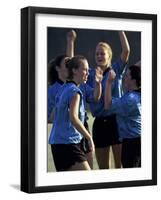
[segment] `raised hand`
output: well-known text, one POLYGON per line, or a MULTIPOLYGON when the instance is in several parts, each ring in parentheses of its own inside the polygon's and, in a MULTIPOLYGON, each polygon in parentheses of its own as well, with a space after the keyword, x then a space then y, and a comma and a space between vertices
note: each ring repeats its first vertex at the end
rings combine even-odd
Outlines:
POLYGON ((67 40, 71 41, 75 41, 75 40, 77 36, 75 31, 73 30, 72 30, 68 32, 67 35, 67 40))
POLYGON ((114 70, 112 69, 111 69, 108 74, 108 81, 112 82, 115 78, 116 76, 116 74, 114 70))
POLYGON ((96 68, 95 79, 96 83, 101 83, 101 82, 103 78, 103 72, 101 68, 99 67, 96 68))
POLYGON ((76 39, 76 32, 73 30, 72 30, 68 32, 67 35, 67 43, 66 52, 67 56, 72 57, 74 56, 74 43, 76 39))

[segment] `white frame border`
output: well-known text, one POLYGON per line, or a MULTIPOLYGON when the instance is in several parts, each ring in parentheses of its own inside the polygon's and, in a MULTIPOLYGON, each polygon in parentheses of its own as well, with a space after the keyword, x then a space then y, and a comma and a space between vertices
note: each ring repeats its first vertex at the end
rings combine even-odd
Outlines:
POLYGON ((50 186, 74 184, 96 183, 124 181, 145 180, 152 179, 152 20, 120 19, 116 18, 90 17, 63 15, 45 14, 36 14, 35 23, 35 75, 36 73, 35 82, 35 118, 36 116, 35 126, 35 186, 50 186), (78 172, 59 172, 47 173, 47 127, 47 119, 46 115, 47 111, 46 105, 47 105, 45 93, 47 95, 47 67, 47 27, 77 28, 100 29, 105 30, 104 26, 109 28, 106 30, 119 30, 121 25, 121 30, 132 31, 141 31, 141 47, 142 81, 142 167, 139 169, 125 169, 103 170, 95 170, 88 172, 84 171, 78 172))

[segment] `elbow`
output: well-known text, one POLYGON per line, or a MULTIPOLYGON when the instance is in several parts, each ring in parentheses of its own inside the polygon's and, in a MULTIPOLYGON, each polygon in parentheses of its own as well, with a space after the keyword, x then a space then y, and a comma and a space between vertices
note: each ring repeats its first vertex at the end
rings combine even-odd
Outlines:
POLYGON ((125 57, 126 56, 128 58, 129 58, 130 52, 130 46, 129 45, 124 49, 123 53, 125 57))
POLYGON ((125 51, 127 58, 128 59, 129 59, 130 53, 130 49, 129 45, 126 51, 125 51))
POLYGON ((125 49, 122 53, 122 56, 121 57, 123 62, 126 63, 128 62, 130 53, 130 48, 125 49))
POLYGON ((128 58, 130 54, 130 47, 126 47, 128 48, 125 50, 125 54, 128 58))

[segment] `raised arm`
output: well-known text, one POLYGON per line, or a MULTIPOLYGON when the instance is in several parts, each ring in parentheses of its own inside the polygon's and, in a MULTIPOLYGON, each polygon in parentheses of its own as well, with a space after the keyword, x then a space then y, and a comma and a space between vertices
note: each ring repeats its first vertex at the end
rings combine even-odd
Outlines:
POLYGON ((122 59, 123 63, 127 63, 129 58, 130 52, 130 48, 129 43, 127 39, 126 35, 124 31, 119 31, 119 35, 122 49, 121 56, 121 61, 122 59))
POLYGON ((76 32, 73 30, 72 30, 68 32, 67 35, 67 45, 66 52, 67 56, 72 57, 74 56, 74 44, 76 37, 76 32))
POLYGON ((108 76, 108 78, 106 82, 105 92, 104 103, 104 109, 106 110, 110 108, 112 101, 112 83, 116 76, 115 72, 113 71, 115 70, 110 70, 108 76))

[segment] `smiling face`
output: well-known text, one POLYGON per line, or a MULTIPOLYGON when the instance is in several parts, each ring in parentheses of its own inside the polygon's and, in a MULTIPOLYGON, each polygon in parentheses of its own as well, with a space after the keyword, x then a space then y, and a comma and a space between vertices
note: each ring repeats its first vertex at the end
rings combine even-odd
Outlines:
POLYGON ((99 67, 101 67, 103 71, 108 67, 111 65, 112 53, 112 51, 109 45, 105 43, 99 43, 96 47, 95 57, 96 63, 99 67))
POLYGON ((88 78, 89 72, 89 66, 87 60, 82 60, 82 61, 78 69, 73 69, 74 76, 75 82, 76 80, 77 84, 86 83, 88 78))
POLYGON ((135 65, 133 65, 129 67, 126 72, 123 83, 124 84, 124 88, 129 91, 132 90, 136 90, 141 89, 141 68, 135 65))

